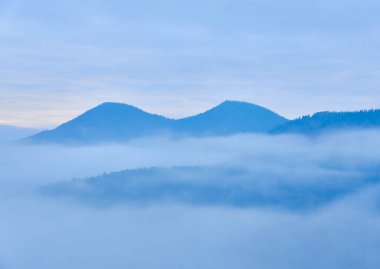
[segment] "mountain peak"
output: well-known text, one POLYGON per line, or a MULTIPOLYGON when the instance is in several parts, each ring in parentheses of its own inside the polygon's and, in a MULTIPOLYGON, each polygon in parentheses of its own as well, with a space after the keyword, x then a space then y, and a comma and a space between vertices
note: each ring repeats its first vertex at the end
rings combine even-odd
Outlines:
POLYGON ((242 101, 232 100, 225 100, 225 101, 218 105, 219 106, 242 106, 246 105, 253 106, 258 106, 256 105, 255 104, 242 101))
POLYGON ((111 109, 109 110, 118 109, 129 109, 142 110, 134 106, 127 104, 123 103, 111 102, 104 102, 93 108, 88 111, 95 110, 105 110, 111 109))
POLYGON ((248 103, 246 102, 235 100, 225 100, 225 101, 221 103, 221 105, 228 104, 235 104, 248 103))
POLYGON ((226 101, 211 109, 200 114, 179 120, 177 127, 181 132, 189 133, 195 135, 205 135, 209 136, 222 135, 229 135, 239 133, 264 133, 273 128, 287 121, 286 119, 275 113, 263 107, 250 103, 246 102, 226 100, 226 101))

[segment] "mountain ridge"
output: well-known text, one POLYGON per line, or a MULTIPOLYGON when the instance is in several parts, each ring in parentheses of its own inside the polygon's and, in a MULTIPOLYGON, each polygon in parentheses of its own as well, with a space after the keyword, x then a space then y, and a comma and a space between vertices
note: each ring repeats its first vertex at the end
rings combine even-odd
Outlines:
POLYGON ((324 111, 315 113, 312 115, 306 115, 296 119, 287 122, 272 129, 269 133, 272 134, 278 134, 291 133, 307 135, 315 135, 327 132, 335 131, 380 128, 380 109, 368 109, 370 110, 365 110, 346 112, 343 111, 335 112, 324 111))
POLYGON ((260 106, 246 102, 227 100, 216 106, 201 113, 179 119, 174 119, 147 112, 129 104, 106 102, 88 110, 82 114, 52 130, 44 131, 23 140, 34 143, 64 143, 81 144, 111 142, 122 142, 133 139, 156 136, 182 137, 217 136, 223 136, 244 133, 263 133, 272 135, 287 134, 317 135, 329 132, 380 128, 380 109, 372 109, 348 112, 342 111, 326 111, 318 112, 312 115, 306 115, 293 120, 288 120, 272 111, 260 106))
POLYGON ((135 138, 164 135, 179 136, 213 136, 228 135, 251 132, 260 133, 265 133, 274 127, 287 121, 285 118, 263 107, 251 103, 228 100, 204 112, 192 116, 179 119, 172 119, 159 115, 150 113, 128 104, 108 102, 103 103, 87 111, 71 120, 60 125, 55 129, 42 132, 36 135, 26 138, 27 141, 41 143, 86 143, 109 142, 120 142, 135 138))

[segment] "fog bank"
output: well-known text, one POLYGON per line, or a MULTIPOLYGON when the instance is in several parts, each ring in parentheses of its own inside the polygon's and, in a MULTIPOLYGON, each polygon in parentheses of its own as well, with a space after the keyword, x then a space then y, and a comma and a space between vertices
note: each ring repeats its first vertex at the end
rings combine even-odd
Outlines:
MULTIPOLYGON (((31 146, 0 144, 0 216, 0 268, 10 269, 33 268, 43 269, 58 268, 167 268, 269 268, 379 268, 380 228, 379 208, 380 187, 377 183, 380 158, 379 131, 345 133, 314 138, 295 136, 274 136, 241 135, 228 137, 175 140, 164 139, 140 140, 122 145, 106 145, 91 147, 31 146), (156 167, 167 169, 178 166, 217 167, 243 169, 257 176, 241 180, 237 177, 208 181, 217 186, 237 181, 241 187, 256 186, 270 190, 275 190, 286 184, 294 186, 323 183, 338 188, 366 180, 371 177, 370 183, 311 211, 280 210, 275 206, 241 208, 228 206, 194 205, 183 203, 152 203, 137 206, 129 203, 117 203, 107 207, 97 207, 72 199, 60 199, 42 196, 34 191, 38 187, 72 179, 96 176, 103 173, 145 167, 156 167)), ((202 177, 181 179, 202 184, 202 177)), ((159 184, 159 179, 151 178, 159 184)))

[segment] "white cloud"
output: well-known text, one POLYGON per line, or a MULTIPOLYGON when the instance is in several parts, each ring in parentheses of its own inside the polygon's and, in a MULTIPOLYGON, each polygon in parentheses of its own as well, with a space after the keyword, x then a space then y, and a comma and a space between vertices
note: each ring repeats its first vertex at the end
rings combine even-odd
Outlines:
MULTIPOLYGON (((259 136, 251 135, 222 138, 189 139, 171 141, 163 138, 158 140, 141 140, 122 145, 105 145, 97 147, 69 147, 2 145, 0 159, 0 184, 1 190, 0 217, 0 265, 7 269, 27 268, 127 268, 149 268, 153 267, 176 268, 280 268, 285 266, 292 268, 378 268, 380 262, 378 254, 380 218, 378 208, 380 188, 376 185, 362 189, 317 210, 305 213, 275 210, 271 207, 243 209, 203 206, 190 206, 169 204, 140 207, 125 205, 97 208, 73 201, 42 197, 33 192, 33 187, 75 177, 84 177, 128 168, 158 166, 199 165, 203 166, 228 164, 237 167, 245 166, 254 171, 261 171, 263 176, 277 174, 279 181, 301 183, 312 180, 315 175, 320 175, 324 181, 333 180, 329 177, 334 171, 346 176, 376 173, 380 158, 378 131, 365 132, 343 133, 337 136, 325 136, 311 139, 297 136, 259 136)), ((332 184, 348 183, 349 178, 332 184)), ((263 185, 268 182, 262 177, 263 185)))

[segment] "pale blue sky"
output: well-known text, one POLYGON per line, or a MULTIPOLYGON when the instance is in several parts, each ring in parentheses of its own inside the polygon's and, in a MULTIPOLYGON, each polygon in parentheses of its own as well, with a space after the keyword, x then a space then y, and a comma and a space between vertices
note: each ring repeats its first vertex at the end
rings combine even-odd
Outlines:
POLYGON ((318 0, 314 1, 290 0, 259 1, 255 0, 196 0, 190 1, 156 0, 125 1, 119 0, 64 0, 0 0, 0 123, 24 126, 52 126, 69 119, 81 112, 104 101, 124 102, 138 106, 148 111, 172 117, 180 117, 203 111, 226 99, 243 100, 265 106, 283 115, 291 118, 321 110, 351 110, 380 107, 380 20, 379 16, 380 2, 372 0, 318 0))

